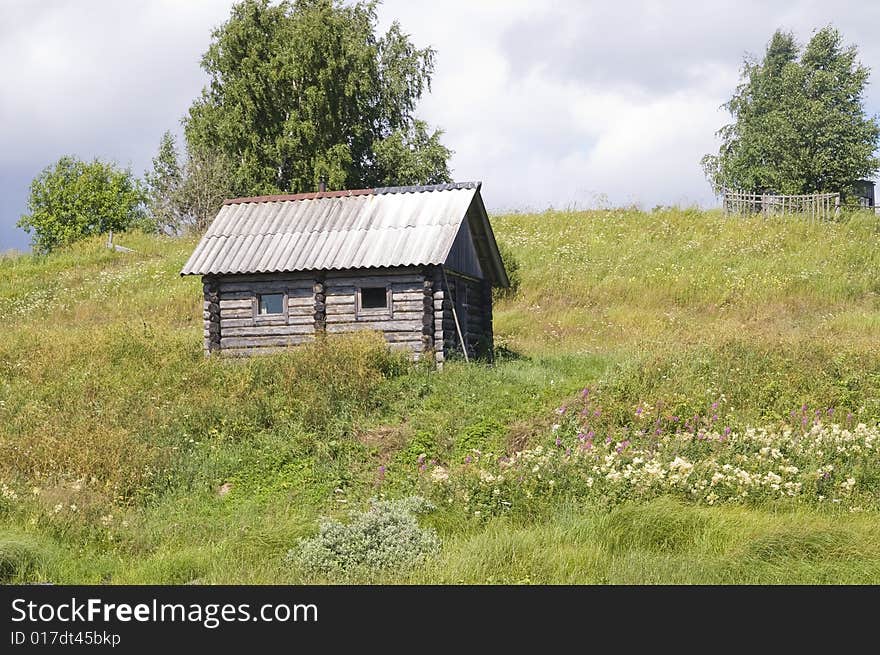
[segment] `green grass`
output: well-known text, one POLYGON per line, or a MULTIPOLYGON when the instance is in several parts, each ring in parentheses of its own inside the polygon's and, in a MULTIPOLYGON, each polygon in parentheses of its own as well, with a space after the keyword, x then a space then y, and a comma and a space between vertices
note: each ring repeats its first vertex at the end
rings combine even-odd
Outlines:
MULTIPOLYGON (((587 384, 599 391, 605 411, 622 425, 638 403, 664 403, 685 415, 723 395, 726 421, 737 426, 775 424, 803 405, 834 408, 871 424, 880 419, 880 223, 864 216, 818 226, 792 220, 726 219, 713 212, 610 210, 493 216, 493 228, 521 263, 522 286, 517 296, 496 303, 495 334, 503 355, 494 366, 450 362, 440 374, 400 361, 369 337, 292 350, 289 354, 243 362, 205 360, 201 351, 201 282, 176 275, 196 241, 129 234, 119 239, 136 253, 112 253, 96 238, 47 257, 0 257, 0 479, 13 495, 0 497, 0 572, 7 581, 229 583, 311 582, 283 560, 297 539, 315 534, 320 515, 343 516, 378 493, 398 497, 418 490, 416 461, 420 454, 439 462, 459 461, 474 449, 511 452, 546 440, 557 407, 587 384)), ((476 518, 457 506, 441 506, 426 519, 444 539, 441 553, 418 572, 379 573, 364 581, 473 583, 828 583, 880 581, 878 515, 798 505, 704 507, 666 499, 608 510, 567 499, 549 498, 528 511, 490 519, 476 518)))

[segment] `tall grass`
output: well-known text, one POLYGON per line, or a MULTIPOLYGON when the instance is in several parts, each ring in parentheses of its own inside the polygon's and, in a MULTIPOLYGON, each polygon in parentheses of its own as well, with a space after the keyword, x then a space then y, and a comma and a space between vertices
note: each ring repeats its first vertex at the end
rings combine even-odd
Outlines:
MULTIPOLYGON (((869 217, 816 225, 780 219, 726 219, 714 212, 605 210, 495 216, 492 227, 520 263, 521 288, 496 304, 495 331, 500 357, 494 366, 450 362, 440 374, 396 359, 371 336, 329 341, 264 359, 235 362, 202 357, 200 281, 177 274, 196 242, 127 233, 119 239, 134 253, 115 253, 93 238, 47 257, 9 256, 0 259, 0 478, 10 492, 0 498, 0 548, 6 579, 76 582, 301 582, 315 580, 283 562, 295 540, 315 534, 321 515, 342 518, 373 496, 402 497, 416 488, 418 457, 444 464, 480 451, 515 452, 547 438, 557 407, 586 385, 600 390, 609 419, 623 425, 640 402, 697 411, 723 395, 726 421, 739 426, 780 422, 801 405, 836 408, 866 422, 880 421, 880 246, 878 222, 869 217)), ((460 582, 837 582, 880 579, 874 513, 846 514, 802 507, 703 508, 662 500, 612 511, 550 499, 525 513, 480 521, 456 505, 441 506, 427 518, 443 540, 442 553, 414 574, 366 576, 365 581, 460 582)))

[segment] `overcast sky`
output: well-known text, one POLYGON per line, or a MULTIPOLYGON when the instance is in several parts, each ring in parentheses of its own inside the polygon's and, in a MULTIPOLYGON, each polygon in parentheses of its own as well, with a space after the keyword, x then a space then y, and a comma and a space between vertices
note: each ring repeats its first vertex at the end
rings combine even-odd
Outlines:
MULTIPOLYGON (((378 9, 383 28, 396 18, 418 46, 432 45, 438 52, 432 93, 424 98, 417 114, 445 131, 444 142, 455 151, 451 164, 456 181, 483 180, 483 196, 490 211, 638 203, 648 209, 659 204, 714 204, 714 199, 698 165, 701 155, 717 149, 715 131, 729 119, 720 107, 734 89, 744 53, 761 53, 775 28, 791 29, 803 43, 815 29, 831 23, 860 48, 861 60, 875 71, 865 100, 869 114, 880 114, 880 3, 815 1, 790 2, 704 1, 682 2, 507 0, 388 0, 378 9)), ((0 0, 0 233, 0 250, 27 247, 29 237, 14 225, 26 208, 29 182, 41 169, 64 154, 111 159, 141 175, 154 155, 163 130, 174 129, 206 81, 198 60, 209 44, 211 29, 228 18, 230 0, 0 0)))

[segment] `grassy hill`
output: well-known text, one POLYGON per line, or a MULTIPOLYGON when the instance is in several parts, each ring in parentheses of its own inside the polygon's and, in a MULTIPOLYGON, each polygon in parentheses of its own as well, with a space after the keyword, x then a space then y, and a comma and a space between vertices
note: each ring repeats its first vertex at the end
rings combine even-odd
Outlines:
POLYGON ((238 363, 202 357, 200 282, 176 275, 196 241, 128 234, 119 240, 136 253, 111 253, 96 239, 45 258, 7 257, 0 265, 0 581, 261 583, 348 580, 411 582, 880 582, 880 441, 875 436, 880 413, 880 226, 870 215, 819 225, 780 219, 727 220, 711 211, 607 211, 496 215, 492 226, 521 264, 521 291, 496 305, 495 330, 500 356, 495 366, 450 362, 440 374, 400 360, 369 334, 293 350, 288 354, 238 363), (409 571, 358 572, 345 577, 308 571, 286 556, 299 540, 316 534, 321 516, 344 518, 374 497, 401 498, 422 494, 436 505, 421 521, 437 531, 443 546, 424 565, 409 571), (731 472, 751 477, 742 496, 731 472), (659 467, 649 480, 646 461, 659 467))

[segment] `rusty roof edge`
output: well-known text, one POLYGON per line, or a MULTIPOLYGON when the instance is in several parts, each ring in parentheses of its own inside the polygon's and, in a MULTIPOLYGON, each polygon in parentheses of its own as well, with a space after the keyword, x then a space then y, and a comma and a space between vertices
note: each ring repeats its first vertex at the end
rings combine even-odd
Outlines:
POLYGON ((475 189, 479 190, 481 186, 481 181, 462 182, 438 184, 434 185, 421 185, 382 187, 367 189, 358 189, 331 191, 290 194, 280 194, 233 198, 224 200, 223 205, 270 202, 279 202, 346 197, 364 195, 381 195, 397 193, 414 193, 457 190, 475 189))

